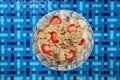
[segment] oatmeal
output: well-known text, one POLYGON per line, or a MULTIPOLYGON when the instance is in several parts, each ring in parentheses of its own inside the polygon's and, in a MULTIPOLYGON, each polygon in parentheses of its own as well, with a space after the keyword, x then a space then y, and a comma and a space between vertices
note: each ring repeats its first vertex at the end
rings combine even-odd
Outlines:
POLYGON ((66 62, 68 63, 73 61, 78 56, 81 54, 82 50, 78 50, 78 47, 83 47, 81 46, 85 47, 85 41, 86 41, 84 37, 83 36, 86 32, 85 28, 83 27, 79 21, 74 18, 68 17, 68 16, 61 19, 59 16, 54 16, 50 21, 46 22, 45 26, 39 31, 38 36, 38 40, 40 48, 40 49, 44 55, 50 59, 51 61, 52 62, 58 64, 62 64, 66 62))

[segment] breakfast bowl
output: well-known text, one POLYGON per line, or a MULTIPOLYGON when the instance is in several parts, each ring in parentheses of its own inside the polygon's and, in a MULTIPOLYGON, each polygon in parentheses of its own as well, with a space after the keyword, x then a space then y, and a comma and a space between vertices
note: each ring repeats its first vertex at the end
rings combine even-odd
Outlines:
POLYGON ((52 69, 62 71, 72 70, 72 69, 76 68, 86 61, 90 55, 91 54, 94 43, 94 40, 93 33, 92 29, 90 25, 84 17, 77 13, 73 11, 67 10, 58 10, 49 13, 42 17, 36 25, 34 29, 32 41, 33 46, 35 53, 37 57, 43 64, 44 65, 52 69))

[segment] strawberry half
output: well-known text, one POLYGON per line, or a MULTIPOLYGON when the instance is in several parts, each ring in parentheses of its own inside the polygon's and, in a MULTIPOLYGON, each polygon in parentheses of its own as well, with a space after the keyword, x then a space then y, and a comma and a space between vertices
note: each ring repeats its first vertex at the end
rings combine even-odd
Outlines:
POLYGON ((69 32, 73 32, 77 31, 77 26, 74 24, 70 24, 67 28, 68 33, 69 32))
POLYGON ((56 32, 52 32, 51 34, 51 38, 53 43, 57 43, 58 41, 58 40, 56 36, 57 36, 56 32))
POLYGON ((71 50, 66 54, 64 54, 65 56, 66 61, 67 60, 71 60, 75 55, 75 51, 71 50))
POLYGON ((62 21, 58 16, 54 16, 50 21, 50 23, 54 25, 54 24, 58 24, 62 23, 62 21))
POLYGON ((49 44, 42 44, 41 48, 43 53, 46 54, 50 54, 52 51, 50 48, 49 44))
POLYGON ((79 43, 79 45, 83 45, 85 43, 85 39, 83 38, 79 43))

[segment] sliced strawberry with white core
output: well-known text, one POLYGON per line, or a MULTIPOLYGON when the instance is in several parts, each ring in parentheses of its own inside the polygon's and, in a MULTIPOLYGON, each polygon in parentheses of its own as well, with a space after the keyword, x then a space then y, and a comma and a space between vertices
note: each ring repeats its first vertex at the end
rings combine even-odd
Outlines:
POLYGON ((62 23, 62 21, 58 16, 54 16, 50 21, 50 23, 54 25, 54 24, 58 24, 62 23))
POLYGON ((49 44, 42 44, 41 47, 43 53, 46 54, 50 54, 52 51, 50 48, 49 44))
POLYGON ((67 28, 68 33, 69 32, 73 32, 77 31, 77 27, 78 28, 75 24, 70 24, 67 28))
POLYGON ((70 50, 67 54, 63 54, 65 55, 65 59, 67 60, 71 60, 75 55, 76 52, 72 50, 70 50))

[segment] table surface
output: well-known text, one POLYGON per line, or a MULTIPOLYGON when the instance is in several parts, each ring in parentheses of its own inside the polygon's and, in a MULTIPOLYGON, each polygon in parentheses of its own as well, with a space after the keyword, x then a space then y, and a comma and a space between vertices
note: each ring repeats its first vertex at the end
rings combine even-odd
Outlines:
POLYGON ((69 0, 33 0, 35 1, 29 0, 0 0, 0 80, 120 80, 120 0, 104 0, 73 0, 75 1, 69 0), (94 34, 94 47, 90 56, 87 61, 77 68, 70 71, 58 71, 52 70, 41 64, 41 62, 37 59, 34 51, 32 47, 32 35, 33 29, 40 18, 49 12, 56 10, 60 10, 62 9, 72 10, 76 12, 77 12, 82 15, 88 20, 92 27, 94 34))

